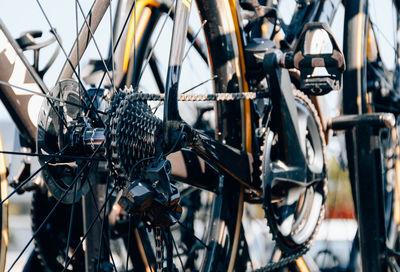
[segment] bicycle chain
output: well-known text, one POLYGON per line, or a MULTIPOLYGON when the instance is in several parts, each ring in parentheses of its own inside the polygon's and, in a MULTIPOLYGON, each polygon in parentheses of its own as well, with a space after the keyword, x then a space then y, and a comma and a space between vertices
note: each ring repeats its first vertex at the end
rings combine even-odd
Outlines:
MULTIPOLYGON (((165 94, 154 94, 134 92, 132 87, 129 88, 121 89, 111 97, 111 103, 106 121, 105 136, 106 159, 109 163, 109 167, 117 183, 116 185, 121 188, 126 185, 126 180, 130 180, 135 173, 131 173, 133 166, 141 160, 152 157, 155 153, 155 147, 157 135, 162 128, 162 121, 153 115, 146 101, 164 101, 165 94)), ((237 100, 263 98, 267 96, 266 91, 257 91, 259 92, 235 93, 197 94, 178 94, 178 101, 235 101, 237 100)), ((139 172, 149 164, 145 161, 133 171, 139 172)))
POLYGON ((162 272, 163 270, 163 248, 161 231, 161 227, 157 226, 153 228, 154 233, 155 243, 156 249, 155 247, 156 253, 156 271, 158 272, 162 272))
MULTIPOLYGON (((228 101, 245 100, 245 99, 249 100, 253 100, 259 98, 264 98, 268 97, 268 93, 264 91, 256 91, 258 92, 235 93, 224 93, 202 94, 178 94, 178 101, 228 101)), ((165 101, 165 94, 143 93, 133 93, 131 88, 126 91, 130 92, 130 99, 134 101, 165 101)))
MULTIPOLYGON (((124 89, 113 95, 106 123, 107 124, 105 132, 106 138, 106 156, 113 174, 117 180, 129 180, 132 174, 127 171, 139 161, 153 156, 155 151, 155 141, 157 130, 161 128, 162 121, 153 115, 146 101, 162 101, 166 98, 164 94, 144 93, 134 92, 132 87, 124 89), (133 154, 129 149, 134 149, 133 154)), ((226 101, 251 100, 268 97, 268 93, 264 91, 256 91, 258 92, 235 93, 195 94, 178 94, 178 101, 226 101)), ((268 264, 260 269, 254 271, 259 272, 270 271, 286 265, 294 261, 306 253, 314 240, 315 233, 307 245, 303 249, 296 253, 285 257, 277 262, 268 264)), ((157 230, 157 226, 155 230, 157 271, 162 271, 163 263, 161 230, 157 230)), ((147 164, 143 163, 139 170, 144 168, 147 164)), ((322 221, 321 218, 317 224, 317 229, 322 221)), ((126 186, 122 183, 120 187, 126 186)), ((325 209, 320 210, 323 213, 325 209)))

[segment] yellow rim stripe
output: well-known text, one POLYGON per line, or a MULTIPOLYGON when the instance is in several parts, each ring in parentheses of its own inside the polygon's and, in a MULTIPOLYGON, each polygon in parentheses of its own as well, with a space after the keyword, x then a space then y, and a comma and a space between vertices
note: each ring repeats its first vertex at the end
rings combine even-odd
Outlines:
POLYGON ((134 232, 135 238, 137 242, 138 249, 145 267, 146 272, 154 272, 153 268, 150 266, 148 260, 142 243, 141 238, 137 229, 135 228, 134 232))
MULTIPOLYGON (((394 220, 396 224, 396 225, 400 225, 400 149, 399 145, 396 145, 395 150, 395 184, 394 188, 393 215, 394 220)), ((397 137, 396 128, 392 128, 392 137, 394 141, 397 141, 397 137)))
POLYGON ((300 271, 301 272, 308 272, 310 271, 307 266, 307 265, 304 260, 303 257, 299 257, 301 258, 296 259, 296 264, 300 271))
MULTIPOLYGON (((135 33, 135 27, 138 23, 140 17, 142 13, 144 7, 149 6, 158 8, 161 4, 156 1, 152 0, 140 0, 138 1, 137 1, 131 16, 128 31, 125 48, 124 54, 123 71, 125 74, 127 71, 131 53, 130 55, 135 33), (134 16, 135 12, 137 14, 134 16)), ((140 39, 141 38, 136 36, 135 42, 135 46, 134 50, 135 50, 137 45, 140 39)), ((144 29, 143 27, 143 29, 139 29, 138 34, 141 35, 144 29)))
POLYGON ((186 6, 189 11, 190 11, 191 7, 191 1, 193 0, 182 0, 182 3, 186 6))
MULTIPOLYGON (((4 271, 5 268, 6 254, 8 243, 8 200, 2 204, 2 215, 1 213, 2 218, 1 222, 2 222, 1 230, 0 253, 0 271, 4 271)), ((7 172, 5 158, 4 154, 0 154, 0 176, 1 196, 1 200, 5 199, 8 195, 8 183, 6 177, 6 170, 7 172)), ((1 138, 1 133, 0 135, 0 150, 4 150, 3 144, 1 138)))
MULTIPOLYGON (((235 33, 237 37, 238 45, 239 49, 240 69, 242 71, 237 71, 238 73, 237 77, 240 81, 240 77, 242 78, 243 86, 243 92, 248 92, 249 90, 248 84, 245 78, 246 71, 245 66, 243 49, 241 32, 239 23, 237 15, 236 0, 229 0, 229 4, 230 6, 235 28, 235 33)), ((251 120, 250 101, 246 100, 244 101, 245 119, 245 135, 246 151, 251 154, 252 151, 252 137, 251 120)))
POLYGON ((243 210, 244 187, 242 186, 241 185, 240 190, 238 205, 238 210, 237 215, 235 228, 234 239, 232 247, 232 252, 230 258, 229 265, 227 271, 229 272, 233 271, 237 253, 237 250, 239 243, 240 230, 242 225, 241 222, 242 218, 243 210))

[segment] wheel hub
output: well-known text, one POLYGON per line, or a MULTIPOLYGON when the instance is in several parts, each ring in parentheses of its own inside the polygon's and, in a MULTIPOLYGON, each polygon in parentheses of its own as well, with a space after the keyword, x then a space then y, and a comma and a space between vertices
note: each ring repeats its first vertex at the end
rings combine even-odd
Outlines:
MULTIPOLYGON (((75 80, 63 80, 56 85, 48 94, 59 99, 61 101, 55 101, 45 100, 42 105, 38 121, 37 145, 39 154, 46 155, 52 155, 53 157, 40 156, 39 161, 43 168, 43 175, 46 185, 53 196, 65 203, 70 203, 80 200, 81 196, 87 193, 89 189, 89 184, 85 181, 87 176, 94 176, 106 169, 105 166, 101 161, 101 150, 99 150, 104 139, 104 129, 94 127, 99 125, 97 120, 85 110, 90 103, 88 98, 84 101, 79 85, 75 80), (90 158, 95 150, 98 155, 90 158), (75 189, 70 188, 72 184, 77 184, 75 189)), ((106 102, 101 99, 102 104, 96 103, 95 106, 106 107, 106 102)))

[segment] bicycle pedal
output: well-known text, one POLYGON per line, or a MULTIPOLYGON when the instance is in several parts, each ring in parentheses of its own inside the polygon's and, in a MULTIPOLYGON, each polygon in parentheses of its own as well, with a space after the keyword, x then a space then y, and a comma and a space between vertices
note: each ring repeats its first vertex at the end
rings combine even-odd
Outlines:
POLYGON ((319 22, 306 23, 293 52, 286 53, 283 62, 283 66, 287 68, 297 68, 300 72, 300 89, 307 94, 312 95, 323 95, 333 90, 337 90, 341 89, 342 81, 342 75, 345 69, 345 62, 343 54, 336 40, 330 30, 327 24, 319 22))
POLYGON ((328 121, 328 128, 334 130, 345 130, 354 128, 356 126, 362 125, 367 126, 371 126, 376 128, 393 127, 395 124, 395 116, 391 113, 369 113, 371 114, 351 115, 344 115, 333 118, 328 121))

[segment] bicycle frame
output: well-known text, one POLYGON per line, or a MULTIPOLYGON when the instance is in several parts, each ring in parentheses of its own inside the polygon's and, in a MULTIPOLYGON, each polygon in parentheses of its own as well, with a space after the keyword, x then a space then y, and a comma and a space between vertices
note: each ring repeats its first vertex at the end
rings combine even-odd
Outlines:
MULTIPOLYGON (((205 135, 201 135, 187 127, 185 129, 191 141, 190 146, 205 160, 214 165, 243 185, 261 193, 260 188, 254 188, 251 184, 251 169, 252 129, 250 107, 249 101, 244 101, 241 106, 243 118, 242 123, 242 130, 243 138, 241 146, 245 146, 245 151, 241 151, 239 146, 233 148, 205 135), (223 158, 235 158, 229 160, 223 158)), ((176 2, 175 25, 174 25, 166 87, 164 118, 165 132, 165 142, 169 144, 174 143, 178 135, 177 128, 182 124, 177 105, 177 99, 178 85, 188 23, 188 17, 192 1, 186 0, 176 2)), ((44 94, 48 92, 46 86, 26 59, 18 45, 8 32, 1 21, 0 27, 8 43, 2 43, 3 47, 14 51, 14 59, 6 63, 0 63, 1 71, 6 71, 0 74, 0 80, 22 87, 26 83, 32 90, 35 81, 38 88, 44 94), (29 74, 25 82, 16 82, 6 76, 9 67, 12 62, 18 63, 17 67, 22 67, 26 70, 14 72, 29 74)), ((17 87, 12 87, 1 84, 1 99, 10 113, 18 127, 32 149, 35 147, 36 130, 32 116, 27 115, 29 103, 22 100, 17 87), (25 131, 25 127, 30 129, 25 131)), ((223 4, 225 8, 230 7, 227 12, 232 19, 232 23, 226 31, 239 46, 235 54, 239 58, 234 60, 235 70, 230 73, 235 74, 239 80, 239 91, 248 92, 247 83, 243 76, 245 72, 243 50, 245 43, 241 34, 241 26, 236 11, 236 2, 232 0, 226 1, 222 4, 213 1, 199 0, 197 4, 201 12, 202 7, 209 7, 208 13, 213 6, 220 10, 223 4)), ((69 55, 69 62, 65 63, 59 79, 71 78, 77 65, 77 48, 79 48, 79 58, 83 55, 91 38, 88 26, 84 24, 79 34, 78 41, 73 47, 69 55)), ((293 103, 287 102, 293 100, 288 87, 286 91, 279 87, 285 81, 290 80, 286 76, 282 79, 275 75, 273 86, 286 94, 285 98, 288 108, 284 107, 280 109, 284 113, 279 116, 287 116, 283 122, 287 128, 293 127, 293 132, 297 131, 295 124, 296 115, 293 103)), ((98 0, 93 6, 89 16, 94 19, 90 21, 90 28, 95 31, 109 5, 109 0, 98 0)), ((301 153, 299 138, 295 136, 290 144, 296 144, 299 148, 298 158, 303 158, 293 164, 304 164, 304 157, 301 153)), ((277 105, 282 102, 279 97, 272 96, 273 103, 277 105)))
MULTIPOLYGON (((253 185, 252 170, 253 127, 251 115, 250 101, 244 101, 240 103, 241 126, 240 131, 242 139, 240 143, 230 142, 226 138, 225 132, 219 133, 220 128, 232 126, 229 120, 230 116, 223 116, 224 109, 229 106, 218 104, 217 111, 222 117, 221 123, 217 124, 217 130, 218 140, 200 133, 183 122, 179 114, 177 100, 180 71, 185 48, 186 33, 188 28, 188 18, 192 4, 192 0, 177 0, 176 5, 175 20, 165 92, 164 123, 164 140, 168 150, 179 140, 178 150, 188 147, 208 164, 219 170, 223 174, 238 182, 249 189, 260 197, 263 189, 253 185), (186 136, 185 140, 180 132, 182 128, 186 136)), ((290 167, 289 171, 285 171, 275 174, 277 178, 307 186, 307 173, 301 169, 306 165, 305 152, 302 148, 297 119, 297 113, 288 70, 277 67, 277 61, 280 51, 273 51, 270 55, 266 69, 269 75, 269 82, 273 107, 272 120, 279 123, 278 128, 287 135, 293 135, 293 137, 283 137, 282 146, 295 146, 296 154, 286 154, 286 164, 290 167)), ((227 78, 219 78, 215 84, 216 92, 233 92, 237 90, 228 90, 228 84, 235 76, 238 80, 238 88, 239 92, 248 92, 249 88, 245 76, 246 72, 245 68, 244 49, 246 42, 242 35, 242 30, 235 0, 196 0, 201 15, 207 22, 223 16, 228 18, 227 22, 221 23, 221 28, 232 55, 230 63, 211 63, 211 69, 227 69, 227 78)), ((14 119, 15 123, 33 129, 20 132, 30 140, 30 146, 35 147, 35 135, 34 122, 26 116, 28 106, 20 107, 16 106, 20 98, 16 88, 0 84, 0 89, 10 95, 0 97, 14 119)), ((78 60, 84 53, 91 38, 88 26, 84 25, 81 30, 77 41, 69 54, 70 61, 65 63, 59 79, 72 78, 78 60)), ((46 95, 47 90, 43 82, 25 58, 19 47, 6 30, 2 22, 0 22, 2 32, 7 39, 6 47, 10 47, 17 53, 14 62, 21 62, 25 69, 25 74, 29 74, 31 78, 27 82, 36 82, 39 89, 46 95)), ((193 176, 189 172, 187 177, 183 181, 213 191, 218 191, 219 182, 209 182, 203 173, 198 173, 193 176)), ((97 0, 92 8, 91 16, 91 29, 95 30, 105 13, 109 4, 109 0, 97 0)), ((0 80, 20 86, 26 82, 12 82, 0 72, 0 80)), ((208 42, 215 42, 212 36, 207 36, 208 42)), ((4 71, 3 64, 0 60, 0 71, 4 71)), ((237 217, 242 217, 240 211, 237 217)))
POLYGON ((0 84, 0 99, 5 106, 14 122, 30 148, 34 151, 36 146, 36 121, 37 117, 35 116, 38 112, 34 109, 38 107, 38 96, 19 90, 26 89, 45 94, 48 92, 47 87, 23 54, 21 49, 15 40, 11 36, 3 23, 0 19, 0 80, 7 83, 14 85, 14 87, 0 84))

